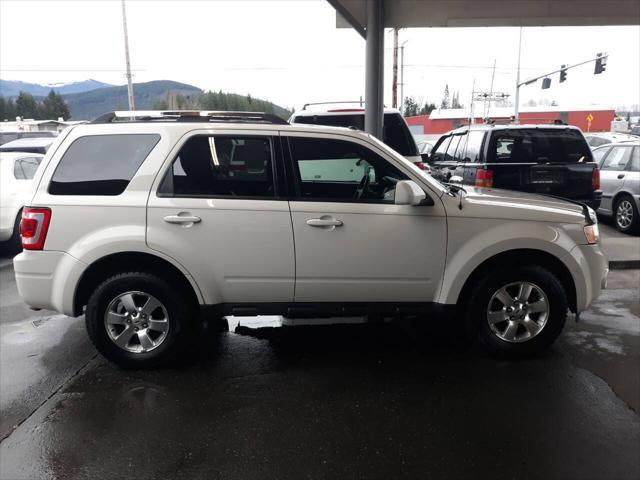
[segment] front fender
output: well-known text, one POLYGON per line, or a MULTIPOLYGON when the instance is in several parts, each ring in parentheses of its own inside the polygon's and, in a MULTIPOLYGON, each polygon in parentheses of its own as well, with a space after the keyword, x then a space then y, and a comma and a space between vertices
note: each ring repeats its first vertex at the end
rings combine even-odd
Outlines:
POLYGON ((528 249, 541 251, 554 256, 566 266, 572 275, 574 282, 578 284, 576 273, 581 271, 580 266, 574 257, 569 254, 575 246, 575 242, 559 225, 545 222, 502 221, 493 223, 490 219, 456 218, 449 218, 449 230, 447 252, 447 260, 441 288, 437 302, 447 304, 456 304, 466 281, 477 267, 487 260, 499 254, 514 250, 528 249))

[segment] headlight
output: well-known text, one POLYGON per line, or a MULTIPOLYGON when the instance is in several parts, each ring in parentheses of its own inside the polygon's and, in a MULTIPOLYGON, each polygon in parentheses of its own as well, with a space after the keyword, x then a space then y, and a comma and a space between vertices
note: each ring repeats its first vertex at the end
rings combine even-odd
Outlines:
POLYGON ((586 239, 588 244, 594 244, 598 243, 599 239, 599 229, 597 224, 593 224, 595 225, 588 225, 584 227, 584 231, 586 239))
POLYGON ((593 224, 597 224, 598 222, 598 221, 596 213, 592 208, 588 207, 588 211, 590 219, 593 224))

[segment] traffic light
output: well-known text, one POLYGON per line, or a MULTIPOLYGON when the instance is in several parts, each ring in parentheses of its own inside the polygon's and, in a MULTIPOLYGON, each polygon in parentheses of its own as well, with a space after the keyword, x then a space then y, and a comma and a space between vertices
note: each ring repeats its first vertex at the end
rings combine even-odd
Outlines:
POLYGON ((544 78, 542 82, 542 89, 546 89, 550 88, 551 83, 551 79, 547 77, 548 78, 544 78))
POLYGON ((603 53, 599 53, 598 52, 597 57, 595 64, 594 74, 599 74, 605 71, 606 69, 606 64, 607 56, 602 54, 603 53))
POLYGON ((566 65, 562 65, 561 67, 560 74, 559 82, 561 83, 565 81, 566 81, 567 76, 567 72, 566 65))

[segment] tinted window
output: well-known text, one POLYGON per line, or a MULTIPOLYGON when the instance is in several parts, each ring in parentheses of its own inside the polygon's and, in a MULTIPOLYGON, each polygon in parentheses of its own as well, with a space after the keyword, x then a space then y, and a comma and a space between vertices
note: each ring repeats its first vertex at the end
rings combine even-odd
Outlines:
MULTIPOLYGON (((417 148, 414 140, 402 116, 396 113, 388 113, 384 115, 383 137, 383 141, 392 148, 402 155, 409 156, 417 155, 417 148)), ((364 113, 355 113, 348 115, 299 115, 294 118, 294 123, 310 124, 345 127, 353 127, 364 131, 364 113)))
POLYGON ((384 114, 384 142, 403 156, 413 156, 418 154, 416 145, 413 137, 404 120, 401 115, 396 113, 397 114, 384 114))
POLYGON ((17 179, 28 180, 33 178, 41 161, 41 157, 26 157, 15 160, 14 167, 14 177, 17 179))
POLYGON ((132 134, 130 135, 96 135, 81 137, 74 141, 64 154, 57 167, 49 187, 49 193, 56 195, 119 195, 124 191, 140 166, 160 139, 158 134, 132 134))
POLYGON ((202 136, 191 137, 181 149, 164 179, 160 188, 159 193, 181 196, 216 197, 275 197, 273 177, 272 143, 270 137, 240 136, 202 136))
POLYGON ((461 140, 462 140, 462 136, 460 135, 454 135, 447 150, 445 157, 445 160, 450 161, 454 161, 457 159, 456 156, 456 150, 457 150, 461 140))
POLYGON ((444 138, 439 144, 437 144, 432 154, 432 161, 440 161, 444 160, 448 148, 452 138, 453 137, 449 136, 444 138))
POLYGON ((395 196, 395 183, 407 177, 387 161, 362 145, 348 141, 312 138, 290 137, 289 142, 296 172, 300 197, 304 199, 317 199, 354 202, 367 201, 393 203, 395 196))
POLYGON ((606 157, 601 167, 602 170, 607 170, 620 171, 625 170, 628 163, 630 159, 632 151, 632 147, 612 147, 610 153, 606 157))
POLYGON ((571 129, 514 129, 510 130, 499 131, 494 134, 492 143, 489 153, 489 162, 518 163, 572 163, 593 161, 591 152, 586 142, 579 131, 571 129))
POLYGON ((599 148, 594 150, 592 153, 595 162, 599 164, 600 164, 602 159, 610 149, 611 148, 604 147, 603 148, 599 148))
POLYGON ((484 137, 484 132, 480 131, 470 131, 468 135, 467 145, 466 150, 464 161, 469 162, 478 162, 480 159, 480 154, 484 137))

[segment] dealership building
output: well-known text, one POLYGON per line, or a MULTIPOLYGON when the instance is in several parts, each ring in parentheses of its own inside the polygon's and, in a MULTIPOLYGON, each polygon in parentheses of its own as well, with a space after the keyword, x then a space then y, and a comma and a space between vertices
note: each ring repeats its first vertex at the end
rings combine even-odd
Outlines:
MULTIPOLYGON (((567 110, 551 106, 539 106, 535 107, 523 107, 519 113, 519 124, 551 124, 559 122, 579 127, 583 132, 591 131, 592 132, 609 131, 615 116, 615 109, 600 107, 589 107, 567 110)), ((413 116, 405 118, 413 134, 417 135, 424 134, 441 134, 470 123, 470 113, 468 108, 464 109, 436 109, 428 115, 413 116)), ((475 117, 472 123, 479 124, 489 122, 499 124, 509 123, 512 119, 513 107, 493 107, 488 118, 475 117)))

